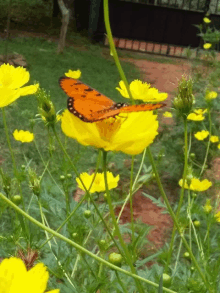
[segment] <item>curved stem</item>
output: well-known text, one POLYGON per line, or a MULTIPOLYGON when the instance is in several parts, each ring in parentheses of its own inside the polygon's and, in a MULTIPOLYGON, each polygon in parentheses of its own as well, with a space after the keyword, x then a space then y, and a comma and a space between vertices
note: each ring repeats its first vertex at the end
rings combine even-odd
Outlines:
MULTIPOLYGON (((184 163, 183 180, 183 184, 182 184, 180 197, 176 213, 176 215, 177 221, 179 216, 180 210, 182 206, 184 195, 184 190, 187 173, 188 165, 188 144, 187 125, 187 121, 188 120, 184 119, 184 163)), ((169 264, 170 264, 171 258, 172 253, 173 249, 174 242, 176 230, 176 226, 174 224, 173 228, 172 233, 169 250, 166 264, 165 268, 165 272, 167 272, 169 264)))
POLYGON ((176 228, 177 229, 180 236, 186 249, 189 253, 192 261, 197 269, 199 274, 204 282, 207 288, 209 289, 209 284, 206 279, 197 262, 188 244, 178 223, 178 219, 175 215, 171 207, 163 188, 154 160, 151 152, 149 146, 147 150, 149 158, 152 165, 153 170, 155 174, 155 178, 157 182, 159 188, 163 199, 164 199, 165 203, 176 228))
MULTIPOLYGON (((109 207, 109 209, 112 220, 115 230, 116 235, 117 235, 122 248, 124 248, 123 249, 126 259, 127 262, 130 267, 131 271, 133 274, 137 274, 132 262, 132 258, 124 241, 119 228, 115 215, 114 210, 111 199, 108 187, 107 176, 107 171, 106 167, 107 161, 107 151, 106 153, 103 149, 103 168, 104 176, 106 191, 107 199, 109 207)), ((139 281, 135 279, 136 284, 138 289, 140 293, 143 292, 144 292, 142 287, 139 281)))
POLYGON ((133 208, 133 197, 132 188, 133 178, 134 160, 134 156, 132 156, 131 172, 130 181, 130 208, 131 222, 132 238, 131 236, 132 244, 133 244, 135 239, 134 238, 134 223, 133 208))
POLYGON ((108 0, 104 0, 104 6, 103 4, 104 12, 104 19, 107 35, 111 51, 116 65, 119 72, 120 76, 124 83, 128 93, 130 99, 132 103, 133 105, 134 103, 134 101, 132 95, 130 91, 129 85, 123 70, 120 63, 113 39, 113 38, 110 25, 109 17, 109 13, 108 0))
MULTIPOLYGON (((11 145, 8 128, 6 119, 5 112, 4 108, 2 108, 2 112, 3 122, 4 125, 6 138, 10 152, 11 157, 13 165, 14 173, 14 174, 17 179, 19 191, 21 197, 23 210, 25 211, 25 206, 22 191, 18 174, 16 163, 13 150, 11 145)), ((22 231, 25 233, 29 243, 30 239, 30 235, 26 219, 24 222, 25 231, 22 231)), ((22 227, 23 227, 22 223, 21 226, 22 227)), ((28 245, 29 247, 29 244, 28 245)))
MULTIPOLYGON (((75 248, 88 255, 96 260, 113 269, 123 273, 137 280, 142 281, 157 288, 159 287, 159 285, 150 281, 130 272, 120 268, 101 258, 71 240, 60 234, 48 227, 44 225, 32 217, 12 202, 5 196, 1 193, 0 194, 0 198, 3 200, 10 206, 25 217, 30 221, 40 228, 50 233, 54 236, 64 241, 75 248)), ((165 288, 162 289, 166 292, 174 293, 178 292, 165 288)))
POLYGON ((208 111, 209 123, 209 140, 207 146, 206 153, 203 165, 202 166, 201 172, 200 173, 200 177, 204 171, 206 164, 208 156, 210 145, 210 140, 212 128, 212 123, 211 118, 210 107, 208 107, 208 111))

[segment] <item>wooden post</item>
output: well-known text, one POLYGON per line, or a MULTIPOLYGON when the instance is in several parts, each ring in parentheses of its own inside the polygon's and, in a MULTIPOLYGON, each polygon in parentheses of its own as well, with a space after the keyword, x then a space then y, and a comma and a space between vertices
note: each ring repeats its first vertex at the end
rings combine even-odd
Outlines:
POLYGON ((62 53, 65 47, 66 35, 68 27, 70 15, 70 11, 69 10, 65 5, 63 1, 64 0, 58 0, 58 3, 61 11, 62 17, 62 23, 60 33, 59 43, 58 44, 57 53, 62 53))

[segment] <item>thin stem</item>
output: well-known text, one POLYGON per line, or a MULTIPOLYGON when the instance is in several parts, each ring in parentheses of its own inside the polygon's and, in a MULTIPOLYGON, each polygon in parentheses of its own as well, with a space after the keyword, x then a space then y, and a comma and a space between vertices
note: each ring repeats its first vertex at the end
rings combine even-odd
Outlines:
MULTIPOLYGON (((82 180, 75 166, 72 162, 63 145, 60 139, 55 130, 53 128, 55 136, 60 146, 70 163, 75 173, 81 182, 86 193, 86 194, 91 201, 95 208, 97 213, 102 221, 110 237, 121 254, 121 250, 114 238, 109 228, 101 214, 90 193, 89 190, 91 188, 93 181, 91 184, 89 189, 87 189, 82 180)), ((94 181, 95 177, 95 175, 93 179, 94 181)), ((97 167, 96 169, 98 169, 97 167)))
POLYGON ((110 47, 110 51, 111 51, 116 65, 121 78, 123 81, 127 90, 129 97, 131 100, 132 104, 134 104, 134 101, 132 95, 130 91, 129 85, 127 81, 126 77, 120 63, 113 39, 113 38, 110 25, 109 17, 109 13, 108 0, 103 0, 104 16, 105 27, 106 29, 108 39, 110 47))
POLYGON ((50 176, 52 180, 58 188, 60 192, 64 195, 65 195, 65 194, 58 184, 57 183, 53 176, 52 175, 49 169, 48 168, 48 164, 46 164, 44 160, 42 155, 41 154, 39 149, 35 140, 33 141, 34 143, 36 148, 42 162, 45 168, 50 176))
POLYGON ((135 239, 134 238, 134 224, 133 209, 133 198, 132 187, 133 179, 134 163, 134 156, 132 156, 131 172, 130 181, 130 208, 131 222, 132 238, 131 236, 132 242, 133 245, 135 239))
MULTIPOLYGON (((177 221, 179 216, 180 210, 182 206, 184 196, 185 184, 187 174, 188 164, 188 144, 187 125, 187 121, 188 120, 184 119, 184 166, 183 177, 183 181, 181 189, 180 198, 177 209, 176 214, 177 221)), ((167 272, 169 264, 170 264, 171 258, 172 253, 173 249, 174 242, 176 230, 176 226, 174 224, 173 228, 172 233, 169 250, 166 264, 165 268, 165 272, 167 272)))
POLYGON ((209 140, 207 146, 206 153, 203 165, 201 170, 200 175, 201 176, 204 171, 206 164, 208 156, 210 145, 210 140, 212 128, 211 114, 210 107, 208 107, 208 111, 209 127, 209 140))
MULTIPOLYGON (((152 165, 153 170, 155 174, 155 178, 157 182, 159 188, 163 199, 164 199, 166 205, 169 212, 181 238, 186 249, 189 253, 192 261, 197 269, 199 274, 203 280, 207 288, 209 289, 209 284, 206 279, 197 262, 188 244, 178 223, 178 219, 175 215, 170 205, 161 183, 159 175, 151 152, 149 146, 147 150, 149 158, 152 165)), ((186 150, 185 151, 187 154, 186 150)))
MULTIPOLYGON (((4 124, 6 138, 7 142, 9 148, 12 161, 13 164, 14 174, 16 176, 18 185, 19 191, 21 197, 23 210, 25 211, 25 206, 22 191, 18 174, 16 163, 13 150, 11 145, 8 128, 6 119, 5 112, 4 108, 2 108, 3 126, 4 124)), ((28 227, 27 222, 24 218, 24 225, 25 229, 24 233, 25 233, 29 244, 30 238, 29 230, 28 227)), ((22 227, 23 227, 22 223, 21 226, 22 227)))
MULTIPOLYGON (((132 258, 124 241, 122 236, 117 222, 116 219, 113 206, 112 203, 111 198, 108 187, 107 176, 107 171, 106 167, 107 161, 107 151, 106 153, 103 149, 103 168, 104 176, 106 191, 108 206, 109 204, 109 209, 112 220, 115 230, 115 232, 118 237, 120 243, 123 249, 126 259, 127 262, 130 267, 132 273, 137 274, 132 262, 132 258)), ((143 292, 144 292, 142 286, 139 281, 138 281, 135 279, 136 284, 138 289, 140 293, 143 292)))
POLYGON ((128 293, 128 292, 120 277, 118 273, 118 271, 115 271, 116 276, 119 283, 122 288, 123 292, 128 293))
MULTIPOLYGON (((130 272, 120 268, 103 259, 92 253, 83 247, 79 245, 71 240, 60 234, 48 227, 44 225, 32 217, 12 202, 5 196, 1 193, 0 194, 0 198, 3 200, 10 206, 25 217, 30 221, 40 228, 52 234, 59 239, 64 241, 75 248, 76 249, 88 255, 96 260, 113 269, 123 273, 137 280, 142 281, 157 288, 159 287, 159 285, 150 281, 130 272)), ((164 291, 172 293, 176 293, 178 292, 165 288, 163 288, 164 291)))
MULTIPOLYGON (((61 263, 53 252, 51 242, 49 241, 48 243, 52 253, 57 262, 59 266, 63 272, 65 276, 69 282, 73 287, 74 288, 75 288, 74 284, 71 281, 68 275, 63 268, 63 267, 61 263)), ((46 222, 46 218, 43 212, 41 203, 38 197, 38 203, 41 217, 42 221, 43 224, 46 225, 45 222, 46 222)), ((47 239, 49 239, 49 236, 47 231, 45 229, 45 234, 47 239)), ((49 227, 48 224, 47 226, 49 227)))

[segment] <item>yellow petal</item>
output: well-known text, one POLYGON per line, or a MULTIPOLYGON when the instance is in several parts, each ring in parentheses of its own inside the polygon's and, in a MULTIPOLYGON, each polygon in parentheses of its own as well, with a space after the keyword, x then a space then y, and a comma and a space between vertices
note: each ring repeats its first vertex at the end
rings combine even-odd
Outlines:
POLYGON ((65 72, 65 76, 75 79, 79 79, 81 76, 81 72, 79 69, 75 71, 71 70, 69 70, 66 74, 65 72))
POLYGON ((19 95, 21 96, 30 95, 36 93, 39 87, 39 84, 34 84, 36 85, 32 85, 24 87, 19 89, 19 95))
POLYGON ((16 100, 20 97, 19 90, 15 90, 8 88, 0 88, 0 107, 4 107, 7 106, 16 100))
POLYGON ((29 73, 25 68, 21 67, 14 68, 16 67, 13 66, 8 64, 4 64, 0 66, 0 85, 3 87, 8 87, 12 89, 17 89, 19 88, 28 82, 30 78, 30 74, 29 73))

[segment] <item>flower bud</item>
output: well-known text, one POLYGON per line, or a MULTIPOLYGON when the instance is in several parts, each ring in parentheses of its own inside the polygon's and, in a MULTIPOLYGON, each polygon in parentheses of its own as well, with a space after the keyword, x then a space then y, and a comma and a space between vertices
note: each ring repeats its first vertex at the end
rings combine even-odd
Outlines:
POLYGON ((190 259, 190 255, 189 252, 185 252, 183 255, 184 258, 189 259, 190 259))
POLYGON ((41 188, 40 183, 40 179, 37 175, 35 171, 33 169, 29 168, 28 172, 29 178, 29 186, 34 194, 37 196, 41 195, 40 194, 40 190, 41 188))
POLYGON ((193 223, 196 228, 199 228, 201 226, 201 222, 197 220, 196 219, 193 223))
POLYGON ((72 232, 72 237, 74 240, 78 238, 78 233, 74 232, 73 234, 72 232))
POLYGON ((65 176, 64 175, 60 175, 60 180, 63 181, 65 180, 65 176))
POLYGON ((19 205, 22 201, 22 199, 20 195, 14 195, 11 199, 13 203, 16 203, 14 204, 19 205))
POLYGON ((88 219, 89 218, 90 218, 92 214, 90 210, 85 210, 84 213, 84 217, 88 219))
POLYGON ((25 164, 24 166, 23 164, 21 167, 22 170, 25 170, 26 168, 25 164))
POLYGON ((206 202, 205 206, 203 206, 204 211, 206 214, 210 214, 213 208, 212 207, 210 203, 210 199, 207 199, 206 202))
POLYGON ((49 94, 43 89, 39 89, 37 93, 36 94, 38 102, 38 110, 40 115, 46 124, 46 125, 50 126, 54 126, 57 121, 56 113, 54 105, 49 94))
POLYGON ((103 239, 99 241, 99 244, 100 250, 106 250, 107 243, 105 243, 107 242, 103 239))
POLYGON ((163 286, 166 287, 170 287, 171 283, 171 278, 168 274, 164 273, 162 277, 163 277, 163 286))
POLYGON ((178 87, 177 91, 178 90, 176 97, 175 97, 173 102, 173 106, 178 112, 179 116, 182 116, 185 120, 192 108, 192 106, 194 102, 194 96, 192 92, 193 82, 194 81, 190 78, 187 79, 186 76, 183 75, 181 80, 179 82, 178 87))
POLYGON ((72 178, 72 174, 69 173, 66 175, 68 179, 71 179, 72 178))
POLYGON ((122 255, 114 252, 110 254, 109 257, 109 262, 119 267, 121 267, 123 257, 122 256, 122 255))

